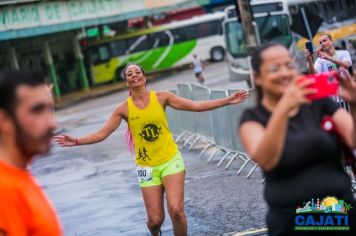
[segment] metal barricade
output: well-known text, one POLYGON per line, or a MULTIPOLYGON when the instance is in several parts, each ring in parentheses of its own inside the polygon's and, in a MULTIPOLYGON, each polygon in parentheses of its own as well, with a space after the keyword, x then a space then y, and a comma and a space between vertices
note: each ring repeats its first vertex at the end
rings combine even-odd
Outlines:
MULTIPOLYGON (((203 142, 207 145, 213 142, 212 125, 210 111, 205 111, 207 112, 198 112, 194 113, 195 125, 195 135, 190 138, 192 139, 186 140, 186 141, 184 145, 190 144, 190 149, 194 147, 193 146, 199 142, 203 142)), ((191 84, 192 93, 191 96, 192 100, 197 101, 209 100, 211 91, 209 88, 198 84, 191 84)))
MULTIPOLYGON (((226 115, 228 107, 227 106, 215 109, 210 112, 212 124, 212 131, 213 135, 214 145, 210 146, 214 148, 214 150, 206 161, 209 162, 214 158, 214 156, 220 152, 224 153, 223 159, 226 156, 230 155, 232 151, 227 148, 231 145, 231 140, 229 140, 227 133, 230 132, 231 127, 229 126, 229 122, 227 121, 227 117, 226 115)), ((219 99, 227 97, 227 90, 212 90, 210 98, 212 100, 219 99)), ((201 155, 207 150, 205 149, 199 154, 201 155)))
MULTIPOLYGON (((237 175, 240 175, 243 169, 249 164, 251 165, 250 171, 249 171, 247 175, 246 175, 248 179, 257 167, 257 164, 253 162, 250 158, 244 151, 243 145, 241 144, 240 139, 238 133, 239 122, 242 114, 244 110, 255 105, 255 92, 253 91, 249 91, 249 96, 247 100, 242 103, 237 104, 236 106, 235 113, 231 113, 229 114, 231 118, 235 121, 233 125, 233 130, 235 130, 235 136, 234 140, 233 147, 234 150, 238 150, 236 155, 231 157, 228 163, 225 168, 225 170, 229 168, 233 161, 237 159, 242 161, 243 162, 237 172, 237 175)), ((236 90, 229 90, 229 95, 233 94, 236 90)))
MULTIPOLYGON (((247 164, 248 160, 247 156, 242 152, 240 152, 241 149, 239 141, 238 143, 237 128, 237 124, 240 116, 243 110, 243 104, 247 104, 246 100, 245 102, 234 105, 226 106, 223 114, 221 114, 221 118, 225 124, 226 131, 224 133, 225 147, 230 151, 225 154, 220 160, 217 166, 220 166, 224 161, 228 157, 229 161, 225 168, 227 170, 231 164, 235 159, 240 159, 244 162, 239 171, 241 172, 245 165, 247 164)), ((227 90, 228 97, 239 90, 227 90)), ((218 138, 221 138, 221 133, 218 138)))
MULTIPOLYGON (((195 125, 195 121, 194 114, 193 112, 183 111, 179 111, 180 115, 179 114, 180 120, 180 126, 182 130, 181 132, 176 139, 177 143, 181 141, 186 142, 187 139, 191 139, 196 132, 195 125)), ((184 98, 191 99, 191 86, 188 84, 184 83, 181 83, 177 84, 177 95, 184 98)))
MULTIPOLYGON (((225 134, 223 138, 225 140, 224 145, 228 151, 226 151, 225 155, 221 158, 217 165, 218 167, 223 163, 225 159, 229 159, 228 163, 225 168, 227 171, 230 166, 234 160, 241 160, 242 164, 237 172, 238 176, 246 166, 250 163, 252 166, 250 170, 247 175, 248 179, 257 167, 257 164, 253 162, 243 150, 243 147, 240 142, 238 134, 237 135, 238 129, 238 124, 242 114, 245 109, 254 105, 254 94, 252 93, 247 100, 241 103, 231 106, 226 107, 224 112, 221 117, 223 122, 227 125, 227 129, 225 134)), ((228 95, 231 95, 239 90, 228 90, 228 95)), ((220 139, 221 133, 215 138, 220 139)), ((221 141, 216 140, 217 143, 221 141)))
MULTIPOLYGON (((175 138, 182 132, 180 114, 180 112, 168 106, 166 108, 166 114, 169 128, 175 138)), ((171 90, 169 91, 176 95, 177 95, 177 90, 171 90)))
MULTIPOLYGON (((214 141, 218 146, 227 147, 231 146, 231 140, 229 140, 226 134, 231 129, 227 121, 226 123, 226 116, 223 114, 226 114, 228 107, 226 106, 211 111, 212 120, 213 124, 212 130, 213 130, 214 141)), ((211 93, 210 99, 213 100, 217 99, 226 98, 227 96, 227 91, 225 90, 212 90, 211 93)))
MULTIPOLYGON (((233 139, 232 140, 232 144, 231 148, 235 150, 244 151, 243 147, 241 143, 237 132, 238 132, 239 123, 241 116, 245 109, 246 109, 252 106, 254 104, 251 104, 254 99, 250 97, 254 95, 250 91, 250 94, 248 98, 243 102, 229 107, 228 111, 227 109, 228 114, 227 114, 231 121, 231 130, 234 131, 229 133, 229 138, 233 139)), ((238 91, 239 90, 228 90, 228 94, 229 96, 238 91)))
MULTIPOLYGON (((183 147, 189 143, 191 148, 199 142, 204 142, 205 146, 198 156, 202 156, 208 149, 212 149, 207 160, 209 163, 218 153, 222 154, 217 166, 220 166, 225 160, 229 160, 225 168, 227 171, 235 159, 243 163, 238 167, 237 174, 240 175, 244 169, 250 166, 246 176, 248 179, 257 168, 257 164, 252 161, 244 151, 239 139, 238 133, 238 127, 240 118, 245 109, 255 105, 255 96, 254 91, 250 91, 249 98, 244 102, 234 105, 226 106, 206 112, 195 112, 177 111, 167 107, 167 114, 170 128, 174 134, 179 134, 176 138, 176 142, 183 142, 183 147)), ((212 100, 225 98, 238 90, 211 90, 204 86, 196 84, 177 84, 177 91, 171 91, 181 97, 196 101, 207 100, 212 100)))

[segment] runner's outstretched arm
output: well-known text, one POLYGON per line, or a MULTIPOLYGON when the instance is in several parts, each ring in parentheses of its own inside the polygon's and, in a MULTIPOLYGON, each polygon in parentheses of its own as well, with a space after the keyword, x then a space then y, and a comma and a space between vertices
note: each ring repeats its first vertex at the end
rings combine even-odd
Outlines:
POLYGON ((96 132, 80 138, 73 137, 65 134, 54 136, 54 141, 60 145, 62 147, 69 147, 79 145, 84 145, 91 144, 103 141, 104 140, 114 131, 118 128, 124 115, 124 113, 125 109, 127 114, 127 104, 126 102, 121 104, 114 110, 109 118, 104 125, 100 130, 96 132))
POLYGON ((160 97, 162 97, 164 105, 166 106, 167 105, 173 108, 178 110, 195 111, 197 112, 206 111, 221 107, 228 105, 236 104, 245 101, 248 96, 248 92, 243 90, 235 93, 226 98, 219 99, 213 100, 199 101, 195 101, 177 96, 175 94, 168 92, 160 92, 160 97))

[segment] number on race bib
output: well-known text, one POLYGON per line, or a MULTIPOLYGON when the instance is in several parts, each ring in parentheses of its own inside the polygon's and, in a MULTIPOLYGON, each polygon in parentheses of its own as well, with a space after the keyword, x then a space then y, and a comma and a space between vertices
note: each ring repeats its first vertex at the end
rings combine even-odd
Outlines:
POLYGON ((148 171, 144 170, 138 170, 138 176, 141 177, 146 177, 147 173, 146 172, 148 171))
POLYGON ((137 175, 139 182, 146 181, 150 181, 152 178, 152 168, 150 167, 142 167, 138 166, 136 167, 137 171, 137 175))

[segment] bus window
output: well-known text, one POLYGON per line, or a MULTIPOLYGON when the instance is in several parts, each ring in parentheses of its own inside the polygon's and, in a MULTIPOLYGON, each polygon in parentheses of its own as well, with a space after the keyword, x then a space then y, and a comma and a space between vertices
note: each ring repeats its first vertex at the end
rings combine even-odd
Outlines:
POLYGON ((191 40, 196 39, 207 37, 214 35, 220 35, 222 34, 221 23, 218 19, 214 21, 202 23, 197 24, 174 29, 171 31, 174 36, 174 42, 177 43, 183 42, 191 40))
POLYGON ((139 52, 147 50, 152 49, 153 45, 151 41, 151 37, 148 35, 143 35, 138 37, 132 38, 128 40, 129 48, 128 52, 132 53, 139 52))
POLYGON ((162 32, 158 32, 152 35, 153 41, 153 46, 157 48, 161 47, 165 47, 165 46, 169 45, 170 38, 170 34, 172 34, 168 31, 164 31, 162 32))
POLYGON ((120 56, 125 54, 127 49, 127 42, 125 40, 121 40, 119 41, 113 42, 110 44, 112 56, 120 56))
POLYGON ((90 51, 90 59, 92 64, 95 65, 99 64, 103 62, 106 62, 110 60, 110 54, 109 49, 107 45, 100 45, 102 46, 92 48, 90 51))
POLYGON ((196 33, 194 29, 196 27, 192 26, 186 26, 184 27, 178 28, 171 31, 174 36, 174 43, 179 43, 191 40, 196 38, 196 33))
POLYGON ((216 23, 218 23, 217 29, 217 33, 220 35, 223 35, 222 21, 220 20, 216 23))
POLYGON ((280 43, 286 46, 288 48, 292 40, 291 34, 289 28, 289 24, 288 17, 285 15, 277 15, 271 16, 272 15, 269 16, 256 18, 256 22, 258 26, 262 44, 269 42, 275 42, 280 43))
POLYGON ((198 24, 193 27, 195 27, 194 31, 196 32, 196 37, 199 38, 207 37, 213 35, 221 34, 221 30, 218 28, 222 27, 219 25, 221 24, 220 21, 213 21, 209 22, 198 24))
POLYGON ((242 55, 246 55, 247 51, 245 42, 244 35, 241 23, 240 23, 236 21, 231 21, 233 22, 228 22, 225 27, 226 31, 226 38, 227 48, 229 52, 233 57, 237 57, 242 55))
POLYGON ((96 48, 91 48, 90 52, 89 50, 89 54, 90 62, 94 65, 95 65, 99 63, 99 54, 97 52, 96 48))
POLYGON ((99 58, 101 62, 104 62, 110 60, 110 54, 109 49, 107 45, 102 45, 104 46, 101 46, 98 48, 99 58))

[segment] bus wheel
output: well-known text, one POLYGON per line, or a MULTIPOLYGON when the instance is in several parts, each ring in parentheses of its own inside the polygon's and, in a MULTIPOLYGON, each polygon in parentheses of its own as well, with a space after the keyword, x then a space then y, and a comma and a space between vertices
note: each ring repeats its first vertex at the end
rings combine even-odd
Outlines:
POLYGON ((211 49, 210 53, 210 57, 212 61, 221 61, 223 60, 225 56, 225 52, 223 47, 219 46, 217 47, 215 47, 211 49))

